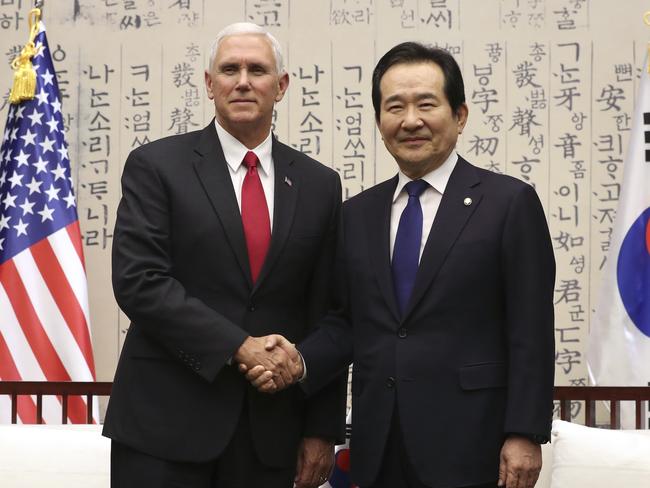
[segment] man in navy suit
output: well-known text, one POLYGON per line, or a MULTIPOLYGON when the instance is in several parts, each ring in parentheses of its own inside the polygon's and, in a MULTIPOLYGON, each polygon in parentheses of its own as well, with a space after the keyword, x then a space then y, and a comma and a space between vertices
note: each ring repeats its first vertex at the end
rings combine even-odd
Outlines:
MULTIPOLYGON (((363 488, 408 488, 490 487, 533 488, 541 467, 541 444, 550 436, 554 366, 553 296, 555 263, 545 215, 534 188, 514 178, 480 169, 459 156, 454 149, 468 117, 461 71, 452 56, 445 51, 410 42, 394 47, 379 60, 373 75, 373 103, 379 130, 399 169, 398 175, 345 202, 337 256, 338 296, 336 305, 314 334, 298 345, 307 369, 301 385, 306 392, 316 392, 353 361, 351 465, 351 479, 363 488)), ((262 391, 271 387, 270 374, 257 366, 247 376, 262 391)), ((276 335, 266 345, 291 349, 287 341, 276 335)))
POLYGON ((113 247, 113 286, 118 303, 131 320, 118 365, 103 432, 112 439, 111 481, 113 487, 288 488, 315 488, 326 478, 333 463, 333 442, 344 437, 345 409, 345 377, 308 399, 297 385, 272 396, 258 393, 237 370, 237 364, 262 364, 272 372, 275 384, 282 387, 294 380, 297 352, 265 351, 263 336, 276 332, 297 343, 306 336, 309 327, 326 311, 341 202, 340 180, 337 173, 275 139, 271 132, 273 105, 282 99, 289 83, 278 41, 256 25, 244 23, 228 26, 216 37, 205 78, 208 97, 215 102, 215 119, 203 130, 162 139, 134 150, 127 160, 122 178, 123 194, 118 210, 113 247))

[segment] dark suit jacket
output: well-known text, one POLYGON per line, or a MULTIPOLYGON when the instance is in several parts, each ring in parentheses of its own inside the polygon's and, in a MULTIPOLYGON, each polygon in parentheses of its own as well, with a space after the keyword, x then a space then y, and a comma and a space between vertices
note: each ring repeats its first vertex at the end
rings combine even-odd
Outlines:
POLYGON ((105 422, 104 435, 146 453, 171 460, 199 462, 217 458, 230 439, 244 405, 247 401, 253 439, 262 461, 271 466, 293 466, 300 436, 343 438, 346 388, 340 381, 307 402, 301 389, 295 386, 275 395, 258 394, 228 361, 248 335, 257 336, 280 332, 293 342, 303 339, 310 325, 326 311, 341 202, 340 180, 337 173, 274 139, 272 152, 275 168, 274 215, 270 248, 256 285, 252 285, 240 210, 213 122, 203 130, 160 140, 134 150, 127 159, 122 178, 123 196, 119 206, 113 244, 113 287, 119 305, 131 320, 118 365, 105 422))
POLYGON ((554 364, 553 295, 555 264, 546 219, 534 188, 518 180, 482 170, 459 158, 444 194, 422 256, 410 305, 403 318, 399 316, 392 283, 389 252, 389 220, 397 176, 345 202, 338 264, 340 287, 338 310, 330 314, 317 331, 299 346, 307 365, 306 392, 317 390, 353 359, 352 400, 352 479, 362 487, 371 483, 378 472, 394 408, 398 410, 408 456, 423 482, 434 488, 462 486, 496 481, 500 450, 506 433, 550 434, 554 364))

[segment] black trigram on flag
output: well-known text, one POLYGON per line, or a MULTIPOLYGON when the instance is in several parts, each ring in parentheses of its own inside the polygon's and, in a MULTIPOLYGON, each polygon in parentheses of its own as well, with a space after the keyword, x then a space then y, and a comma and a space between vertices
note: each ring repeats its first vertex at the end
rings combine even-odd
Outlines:
POLYGON ((650 112, 646 112, 643 114, 644 126, 644 141, 646 145, 645 154, 645 162, 650 164, 650 151, 649 146, 650 148, 650 112))

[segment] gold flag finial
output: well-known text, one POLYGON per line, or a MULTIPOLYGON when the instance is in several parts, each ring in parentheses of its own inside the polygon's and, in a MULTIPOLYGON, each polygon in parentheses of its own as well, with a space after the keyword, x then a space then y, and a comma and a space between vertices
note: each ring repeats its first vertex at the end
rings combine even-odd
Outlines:
MULTIPOLYGON (((648 11, 644 13, 643 17, 644 23, 648 26, 650 26, 650 11, 648 11)), ((650 72, 650 41, 648 44, 648 63, 647 70, 649 74, 650 72)))
POLYGON ((37 52, 34 41, 39 29, 39 24, 41 12, 39 8, 35 8, 30 11, 28 19, 29 21, 30 35, 29 40, 22 50, 20 54, 12 61, 11 66, 14 71, 14 78, 9 100, 11 104, 16 104, 26 100, 30 100, 35 97, 36 81, 36 73, 31 60, 37 52))

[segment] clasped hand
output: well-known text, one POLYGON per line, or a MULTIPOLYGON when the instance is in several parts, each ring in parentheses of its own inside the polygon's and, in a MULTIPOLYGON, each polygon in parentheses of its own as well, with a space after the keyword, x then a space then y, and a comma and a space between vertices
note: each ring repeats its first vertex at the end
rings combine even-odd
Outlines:
POLYGON ((236 353, 233 359, 238 363, 240 372, 244 373, 253 386, 261 392, 272 393, 279 391, 293 384, 303 376, 304 370, 302 359, 294 345, 281 335, 270 335, 263 337, 248 337, 236 353))

